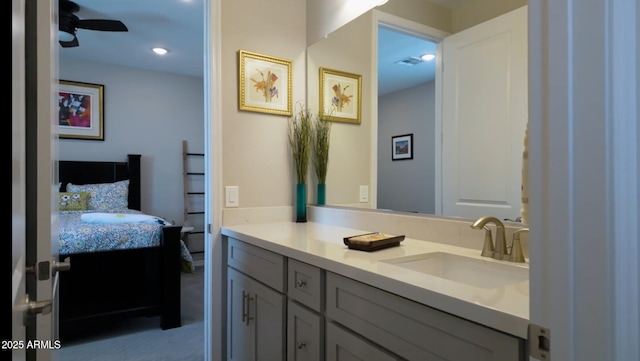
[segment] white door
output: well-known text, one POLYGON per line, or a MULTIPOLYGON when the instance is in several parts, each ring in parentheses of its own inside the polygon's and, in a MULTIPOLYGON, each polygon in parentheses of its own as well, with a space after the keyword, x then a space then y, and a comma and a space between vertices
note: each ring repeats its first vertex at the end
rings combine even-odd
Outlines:
POLYGON ((54 12, 55 1, 38 1, 12 0, 12 212, 12 342, 12 360, 52 360, 52 350, 62 347, 55 335, 56 324, 54 288, 57 265, 54 261, 56 219, 52 218, 53 196, 58 193, 54 186, 56 143, 52 130, 54 109, 54 92, 57 76, 56 24, 51 23, 54 12))
POLYGON ((441 214, 473 218, 490 215, 503 219, 514 219, 520 216, 522 161, 524 145, 524 134, 528 111, 527 70, 527 6, 516 10, 447 37, 442 43, 442 123, 441 214))
MULTIPOLYGON (((24 265, 25 261, 25 219, 26 215, 25 204, 25 166, 24 162, 25 144, 25 82, 24 78, 25 68, 24 54, 25 38, 25 11, 24 0, 12 0, 12 150, 12 303, 13 307, 12 316, 12 345, 9 345, 12 350, 12 360, 26 360, 26 353, 24 347, 20 347, 20 343, 24 344, 26 340, 26 330, 23 320, 25 285, 24 265)), ((5 344, 3 344, 3 352, 6 352, 5 344)))

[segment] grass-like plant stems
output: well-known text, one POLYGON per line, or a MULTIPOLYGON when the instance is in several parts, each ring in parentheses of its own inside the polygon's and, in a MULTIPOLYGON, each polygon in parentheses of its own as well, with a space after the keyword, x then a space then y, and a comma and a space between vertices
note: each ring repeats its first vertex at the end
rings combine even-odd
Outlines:
POLYGON ((308 109, 302 109, 289 119, 289 140, 295 165, 297 183, 302 184, 306 183, 306 179, 310 156, 311 146, 311 137, 313 129, 313 117, 311 113, 308 109))
POLYGON ((314 154, 314 168, 319 184, 326 184, 326 177, 328 169, 330 137, 332 122, 324 119, 318 116, 314 123, 313 140, 312 142, 314 154))

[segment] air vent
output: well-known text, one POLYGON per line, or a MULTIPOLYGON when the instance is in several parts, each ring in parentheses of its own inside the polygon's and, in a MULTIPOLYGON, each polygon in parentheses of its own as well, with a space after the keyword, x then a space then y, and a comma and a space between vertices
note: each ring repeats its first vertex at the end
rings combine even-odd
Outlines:
POLYGON ((407 57, 407 58, 397 61, 393 64, 396 64, 408 66, 412 66, 420 63, 424 61, 417 57, 407 57))

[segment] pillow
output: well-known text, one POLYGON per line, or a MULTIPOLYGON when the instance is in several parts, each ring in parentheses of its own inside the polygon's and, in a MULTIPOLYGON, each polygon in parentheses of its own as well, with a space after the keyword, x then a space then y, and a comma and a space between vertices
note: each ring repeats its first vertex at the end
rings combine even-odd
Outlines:
POLYGON ((89 193, 87 192, 59 192, 59 207, 60 211, 70 211, 87 210, 87 200, 89 193))
POLYGON ((87 207, 88 210, 118 210, 127 209, 128 205, 128 197, 129 179, 112 183, 89 184, 83 185, 77 185, 69 183, 67 186, 67 192, 88 192, 87 207))

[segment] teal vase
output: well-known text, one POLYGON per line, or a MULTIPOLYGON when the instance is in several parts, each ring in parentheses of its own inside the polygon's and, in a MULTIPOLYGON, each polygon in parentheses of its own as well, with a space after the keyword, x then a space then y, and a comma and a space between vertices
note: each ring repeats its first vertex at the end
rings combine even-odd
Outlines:
POLYGON ((296 189, 296 222, 301 223, 307 222, 306 211, 306 203, 307 198, 306 193, 306 184, 297 184, 296 189))
POLYGON ((320 205, 325 205, 326 203, 326 184, 324 183, 318 183, 317 186, 317 204, 320 205))

